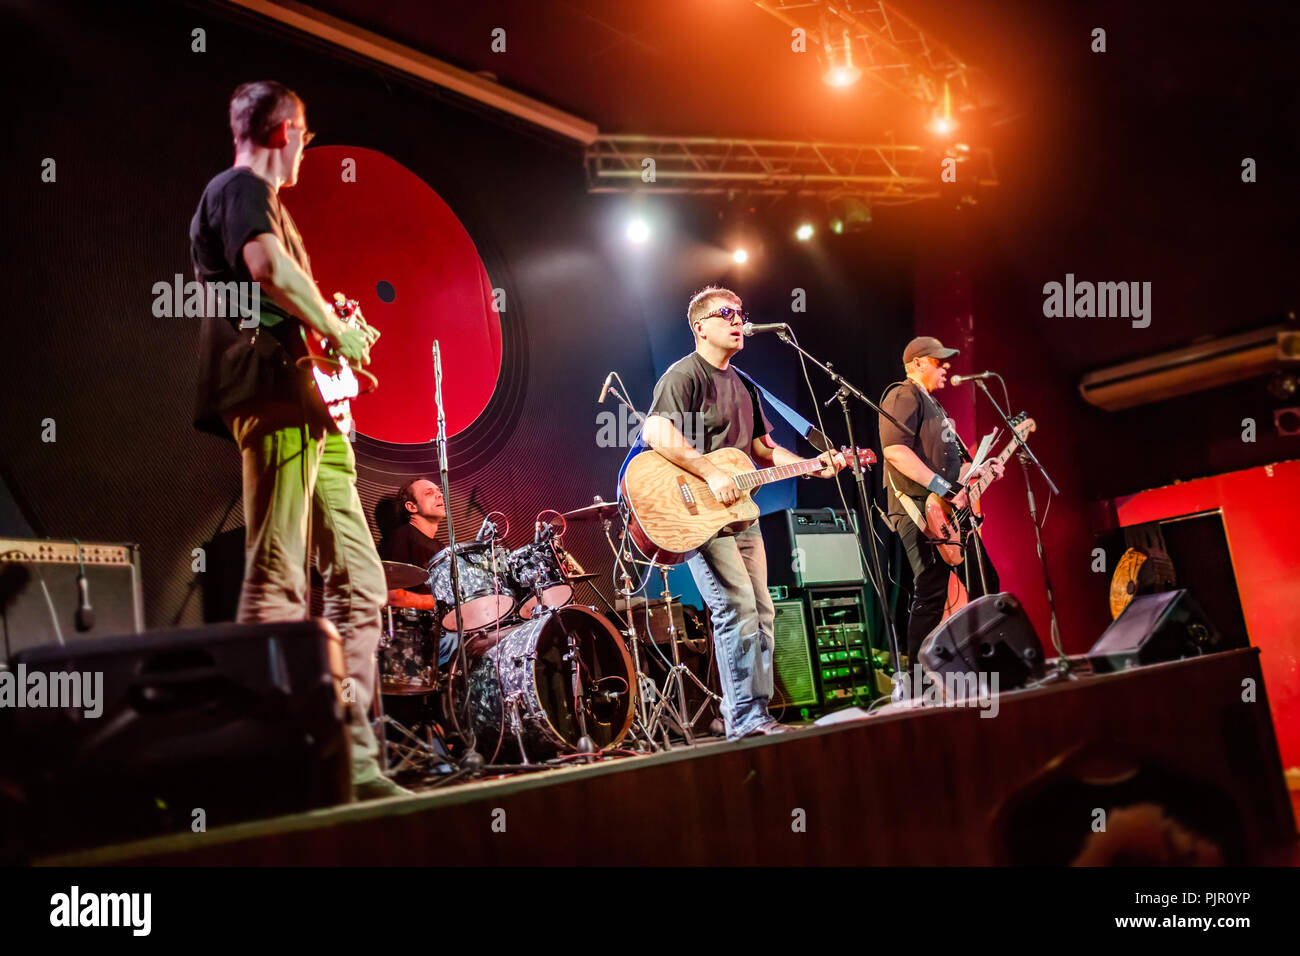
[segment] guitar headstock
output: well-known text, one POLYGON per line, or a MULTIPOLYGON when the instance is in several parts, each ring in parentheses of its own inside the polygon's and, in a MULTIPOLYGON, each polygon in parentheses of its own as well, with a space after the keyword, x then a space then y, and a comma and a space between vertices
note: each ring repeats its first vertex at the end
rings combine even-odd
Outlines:
MULTIPOLYGON (((877 463, 877 457, 872 449, 868 448, 860 448, 857 453, 859 465, 863 468, 868 468, 877 463)), ((851 461, 852 450, 846 447, 841 447, 840 451, 847 461, 851 461)))
POLYGON ((1024 411, 1010 419, 1018 439, 1023 440, 1030 434, 1036 430, 1036 423, 1031 417, 1030 419, 1024 411))
POLYGON ((364 324, 364 320, 361 318, 359 302, 348 298, 341 292, 334 292, 332 305, 339 318, 346 324, 364 324))

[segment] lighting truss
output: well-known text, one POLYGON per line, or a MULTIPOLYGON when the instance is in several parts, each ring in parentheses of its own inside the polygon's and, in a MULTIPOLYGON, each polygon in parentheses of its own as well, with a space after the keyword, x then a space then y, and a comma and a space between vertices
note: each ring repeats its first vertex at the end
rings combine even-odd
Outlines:
POLYGON ((804 28, 810 44, 821 48, 839 43, 846 29, 853 43, 853 60, 867 78, 900 96, 934 107, 943 101, 945 82, 951 91, 954 110, 976 103, 971 67, 945 44, 919 26, 895 7, 880 0, 753 0, 756 6, 793 28, 804 28))
POLYGON ((599 136, 586 147, 584 158, 589 193, 648 192, 706 194, 790 195, 828 199, 854 195, 877 205, 937 198, 940 193, 942 162, 948 155, 958 160, 957 184, 973 188, 997 186, 992 151, 935 145, 855 144, 777 140, 613 134, 599 136), (654 181, 646 181, 650 167, 644 160, 653 159, 654 181))

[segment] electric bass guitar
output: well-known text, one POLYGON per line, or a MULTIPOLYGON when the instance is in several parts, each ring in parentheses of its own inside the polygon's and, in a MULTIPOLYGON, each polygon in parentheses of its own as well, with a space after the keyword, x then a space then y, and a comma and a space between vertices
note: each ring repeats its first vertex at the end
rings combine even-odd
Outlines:
MULTIPOLYGON (((760 515, 750 493, 763 484, 820 471, 826 465, 819 459, 807 459, 757 470, 748 454, 739 448, 723 448, 703 456, 735 479, 742 496, 731 505, 724 505, 714 497, 708 483, 650 449, 631 458, 621 482, 620 493, 626 508, 629 532, 640 551, 647 557, 662 564, 679 564, 722 529, 746 530, 760 515)), ((859 465, 868 467, 877 461, 871 449, 858 450, 859 465)), ((840 449, 847 459, 851 451, 840 449)))
MULTIPOLYGON (((302 348, 298 349, 296 364, 300 367, 310 367, 316 388, 334 422, 344 436, 349 437, 354 427, 350 406, 351 400, 376 388, 379 383, 375 375, 359 366, 355 366, 335 350, 325 337, 305 323, 300 323, 302 348)), ((331 303, 337 316, 345 326, 362 330, 373 340, 378 337, 364 321, 357 301, 348 299, 341 293, 335 292, 331 303)))
MULTIPOLYGON (((931 540, 941 542, 935 545, 938 552, 949 566, 962 564, 965 550, 964 546, 967 535, 975 533, 982 521, 979 503, 980 496, 995 478, 991 469, 967 487, 967 506, 957 510, 947 501, 932 492, 925 502, 926 530, 931 540)), ((1016 433, 1000 454, 990 461, 1004 464, 1017 449, 1024 438, 1036 429, 1036 423, 1022 413, 1012 419, 1016 433)))

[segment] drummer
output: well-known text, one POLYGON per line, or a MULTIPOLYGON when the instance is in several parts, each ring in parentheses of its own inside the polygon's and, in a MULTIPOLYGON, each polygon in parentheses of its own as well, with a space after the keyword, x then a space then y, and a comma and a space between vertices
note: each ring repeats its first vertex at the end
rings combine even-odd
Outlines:
MULTIPOLYGON (((438 537, 439 526, 446 517, 446 506, 442 492, 436 483, 424 478, 416 478, 404 485, 395 495, 397 507, 405 521, 384 537, 379 549, 384 560, 405 563, 427 569, 429 563, 446 545, 438 537)), ((418 587, 388 590, 388 605, 395 607, 416 608, 433 612, 437 610, 435 597, 426 583, 418 587)), ((439 666, 445 665, 456 651, 457 634, 446 631, 439 644, 439 666)))

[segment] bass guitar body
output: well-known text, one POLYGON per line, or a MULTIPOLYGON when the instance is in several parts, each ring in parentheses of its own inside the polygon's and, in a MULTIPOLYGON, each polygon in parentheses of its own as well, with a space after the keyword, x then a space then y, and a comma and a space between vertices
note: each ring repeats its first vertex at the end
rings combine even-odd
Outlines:
POLYGON ((962 563, 964 553, 963 544, 963 534, 950 504, 932 492, 925 501, 925 514, 928 536, 937 543, 935 547, 939 554, 948 565, 955 566, 962 563))

